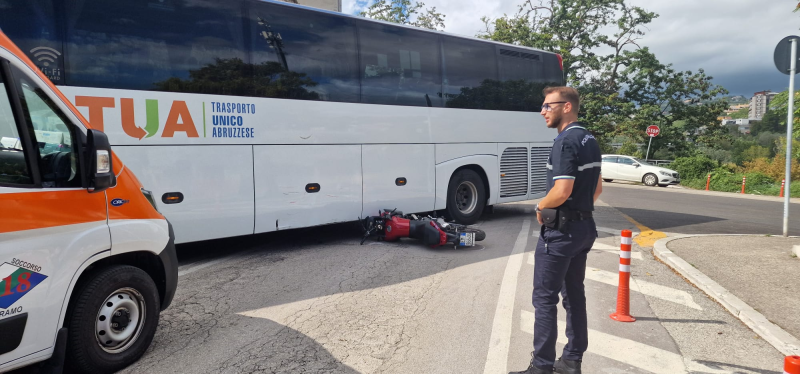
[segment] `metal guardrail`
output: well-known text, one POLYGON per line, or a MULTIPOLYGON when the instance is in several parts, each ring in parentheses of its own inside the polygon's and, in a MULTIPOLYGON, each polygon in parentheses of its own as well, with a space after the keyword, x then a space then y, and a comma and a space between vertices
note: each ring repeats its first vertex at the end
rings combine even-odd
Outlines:
POLYGON ((648 160, 646 161, 656 166, 668 165, 674 162, 671 160, 648 160))

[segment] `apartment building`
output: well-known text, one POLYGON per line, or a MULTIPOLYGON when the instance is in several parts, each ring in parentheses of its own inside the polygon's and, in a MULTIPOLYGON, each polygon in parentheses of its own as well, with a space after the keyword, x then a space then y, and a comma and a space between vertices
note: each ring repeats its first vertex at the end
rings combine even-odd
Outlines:
POLYGON ((749 109, 748 114, 748 118, 751 119, 761 120, 766 112, 771 101, 777 93, 768 91, 762 91, 760 92, 756 92, 751 100, 749 109))

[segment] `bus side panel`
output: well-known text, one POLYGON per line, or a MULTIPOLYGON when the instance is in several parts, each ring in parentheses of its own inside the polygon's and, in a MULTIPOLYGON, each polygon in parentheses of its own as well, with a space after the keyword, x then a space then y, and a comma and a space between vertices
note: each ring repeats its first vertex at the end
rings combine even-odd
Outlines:
POLYGON ((434 143, 467 143, 477 141, 495 143, 502 142, 552 140, 558 135, 554 129, 548 129, 543 118, 539 113, 523 112, 478 110, 466 109, 447 109, 431 108, 431 137, 434 143))
POLYGON ((490 191, 488 204, 492 205, 496 203, 496 191, 498 187, 498 179, 497 156, 491 155, 473 155, 454 159, 436 165, 436 197, 435 210, 446 209, 447 195, 449 183, 452 176, 457 169, 463 166, 470 165, 475 165, 481 168, 487 174, 490 191))
MULTIPOLYGON (((462 166, 471 164, 474 160, 468 158, 471 156, 482 155, 497 156, 497 143, 465 143, 463 144, 437 144, 435 154, 437 185, 435 209, 445 209, 448 184, 454 170, 462 166), (455 166, 449 173, 447 172, 454 164, 455 166)), ((497 185, 499 177, 497 173, 489 171, 495 169, 492 165, 496 164, 496 157, 492 157, 491 165, 482 165, 490 168, 483 170, 486 172, 490 189, 488 193, 488 204, 492 205, 496 203, 498 198, 497 185)))
POLYGON ((434 209, 435 184, 434 145, 426 144, 424 145, 363 145, 363 189, 364 199, 363 216, 375 215, 382 209, 397 209, 406 213, 428 212, 434 209), (405 183, 397 180, 404 177, 405 183))
POLYGON ((114 151, 137 176, 145 188, 153 192, 160 210, 173 226, 177 243, 181 243, 252 234, 254 222, 253 163, 252 146, 231 145, 227 146, 115 146, 114 151), (169 192, 180 192, 185 197, 181 203, 165 204, 162 200, 163 195, 169 192))
POLYGON ((274 146, 254 146, 256 198, 255 196, 256 222, 255 229, 256 233, 358 220, 362 209, 362 145, 319 145, 297 146, 274 145, 274 146))

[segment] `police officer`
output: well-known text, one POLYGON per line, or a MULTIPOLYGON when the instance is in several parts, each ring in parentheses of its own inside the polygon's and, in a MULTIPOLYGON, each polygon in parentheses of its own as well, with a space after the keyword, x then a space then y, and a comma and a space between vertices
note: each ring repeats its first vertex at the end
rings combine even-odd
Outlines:
POLYGON ((560 373, 567 374, 580 374, 582 357, 588 346, 588 334, 584 280, 587 255, 597 236, 596 226, 592 216, 595 202, 602 190, 602 183, 600 174, 601 156, 599 145, 593 136, 577 119, 580 104, 578 92, 570 87, 549 87, 544 90, 545 98, 541 113, 544 117, 548 128, 559 130, 547 163, 547 194, 536 207, 537 219, 542 226, 535 253, 533 304, 535 309, 534 350, 529 368, 517 374, 560 373), (557 307, 560 292, 563 297, 563 305, 566 312, 566 333, 568 340, 561 357, 556 362, 557 318, 557 307))

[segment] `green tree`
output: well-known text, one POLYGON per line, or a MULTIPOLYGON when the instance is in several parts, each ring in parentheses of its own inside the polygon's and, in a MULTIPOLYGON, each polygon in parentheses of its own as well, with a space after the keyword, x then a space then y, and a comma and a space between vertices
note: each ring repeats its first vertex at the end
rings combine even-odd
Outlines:
POLYGON ((374 19, 403 24, 435 30, 443 30, 445 27, 444 21, 445 15, 436 11, 436 7, 422 9, 425 3, 417 2, 412 3, 411 0, 375 0, 376 1, 364 11, 360 13, 361 16, 374 19))
MULTIPOLYGON (((769 120, 773 121, 778 121, 785 132, 788 113, 788 89, 776 95, 771 101, 767 113, 773 112, 774 118, 769 120)), ((800 137, 800 92, 795 92, 794 105, 793 128, 793 134, 795 138, 800 137)))
POLYGON ((729 137, 725 128, 718 126, 717 117, 728 105, 726 99, 716 99, 728 93, 725 89, 712 83, 712 78, 701 69, 696 72, 675 70, 671 65, 662 64, 648 48, 638 44, 648 24, 659 15, 628 4, 624 0, 524 0, 515 16, 506 16, 493 20, 483 17, 486 28, 478 37, 543 49, 561 54, 564 62, 564 71, 569 83, 580 91, 582 98, 581 117, 596 137, 623 135, 639 143, 646 141, 645 129, 651 125, 659 125, 662 134, 653 139, 652 153, 664 148, 678 154, 689 153, 697 143, 709 145, 720 143, 729 137), (601 46, 610 47, 610 54, 600 54, 596 52, 601 46), (683 127, 672 126, 677 121, 682 121, 683 127))
POLYGON ((749 116, 749 109, 748 107, 744 107, 734 112, 729 115, 732 119, 747 119, 749 116))

